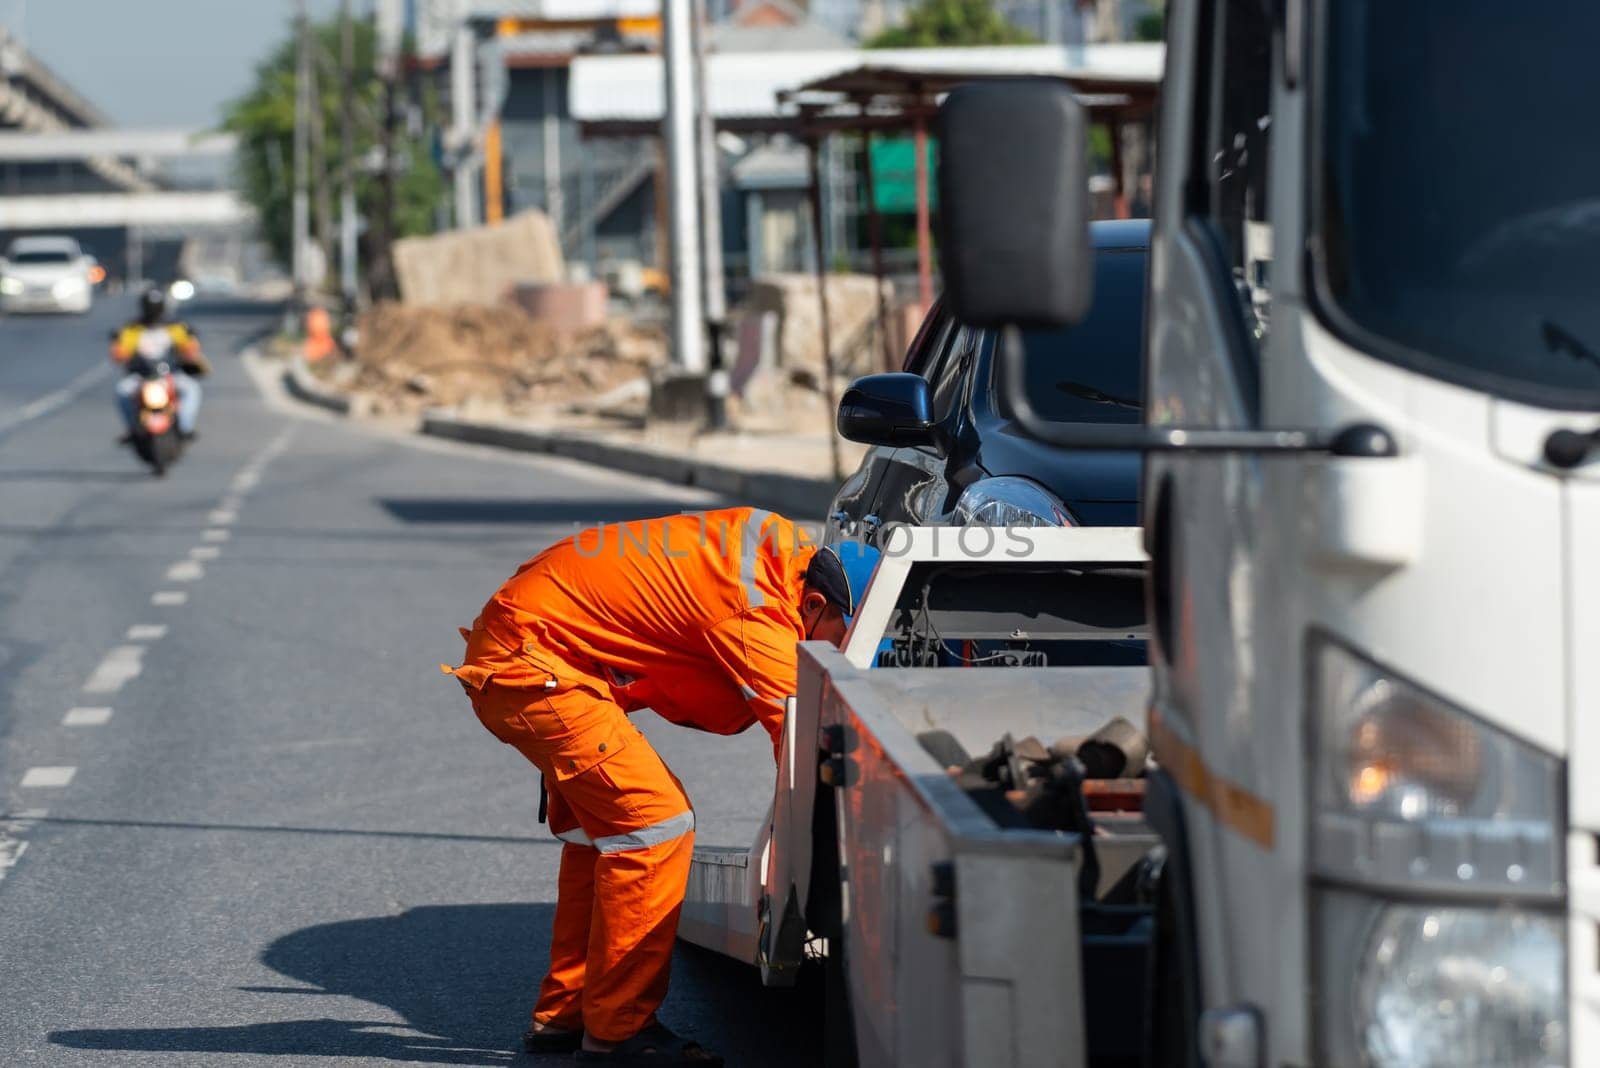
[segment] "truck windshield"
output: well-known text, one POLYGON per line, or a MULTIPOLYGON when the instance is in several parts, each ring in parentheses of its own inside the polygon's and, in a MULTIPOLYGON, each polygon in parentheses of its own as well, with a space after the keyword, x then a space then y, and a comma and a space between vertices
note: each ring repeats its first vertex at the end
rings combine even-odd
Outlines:
MULTIPOLYGON (((1040 418, 1061 422, 1138 424, 1141 420, 1142 388, 1142 362, 1141 355, 1146 254, 1143 248, 1097 250, 1092 304, 1086 319, 1074 326, 1063 329, 1023 331, 1022 338, 1026 356, 1026 388, 1032 406, 1040 418)), ((993 345, 996 338, 991 334, 985 343, 993 345)))
POLYGON ((1600 32, 1600 5, 1526 5, 1512 10, 1493 0, 1348 0, 1328 5, 1320 168, 1321 291, 1336 319, 1374 354, 1465 385, 1550 407, 1600 408, 1600 143, 1582 118, 1585 102, 1600 99, 1600 64, 1591 53, 1600 32))

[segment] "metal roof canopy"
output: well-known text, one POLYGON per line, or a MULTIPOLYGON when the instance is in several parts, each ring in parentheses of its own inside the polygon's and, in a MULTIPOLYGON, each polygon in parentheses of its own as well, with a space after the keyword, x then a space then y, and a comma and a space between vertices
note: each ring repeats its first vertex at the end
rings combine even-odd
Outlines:
MULTIPOLYGON (((1164 45, 1111 44, 1105 45, 818 51, 783 53, 714 53, 707 58, 707 97, 718 127, 735 132, 795 132, 801 110, 799 92, 830 93, 839 98, 892 93, 912 84, 936 95, 962 82, 988 78, 1040 76, 1065 78, 1080 93, 1087 107, 1101 112, 1153 103, 1163 70, 1164 45)), ((659 56, 653 55, 578 56, 571 65, 570 110, 584 136, 638 136, 657 133, 663 112, 664 77, 659 56)), ((856 125, 840 124, 837 129, 864 129, 876 124, 878 117, 856 113, 856 125)), ((829 118, 821 113, 812 115, 813 123, 829 118)))
MULTIPOLYGON (((858 132, 870 140, 873 131, 913 131, 917 176, 916 218, 919 302, 925 312, 933 304, 927 135, 939 98, 963 82, 1045 76, 1065 82, 1094 119, 1112 125, 1113 180, 1119 216, 1125 214, 1120 138, 1114 132, 1123 122, 1144 120, 1153 114, 1165 59, 1164 45, 1123 45, 1035 46, 710 55, 705 75, 707 96, 716 128, 737 132, 787 133, 805 140, 809 150, 811 216, 816 258, 820 337, 828 382, 833 378, 831 332, 823 255, 821 180, 817 150, 822 139, 833 133, 858 132)), ((664 78, 659 55, 578 57, 572 64, 568 104, 583 137, 660 135, 664 78)), ((863 167, 885 369, 894 370, 897 361, 889 346, 888 311, 883 292, 884 268, 871 153, 863 152, 863 167)))

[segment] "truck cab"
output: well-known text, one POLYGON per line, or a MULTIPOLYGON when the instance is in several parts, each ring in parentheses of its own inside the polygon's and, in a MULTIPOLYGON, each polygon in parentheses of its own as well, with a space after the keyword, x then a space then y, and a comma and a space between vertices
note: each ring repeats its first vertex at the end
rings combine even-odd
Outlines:
MULTIPOLYGON (((1600 1060, 1600 779, 1592 765, 1600 742, 1600 568, 1588 540, 1600 534, 1600 226, 1600 140, 1572 135, 1563 102, 1600 94, 1600 68, 1584 52, 1600 16, 1586 9, 1506 9, 1484 2, 1190 0, 1169 5, 1146 344, 1145 426, 1134 433, 1082 434, 1034 420, 1029 429, 1067 447, 1144 450, 1154 750, 1176 804, 1150 817, 1183 859, 1184 983, 1170 1063, 1395 1068, 1586 1065, 1600 1060)), ((1081 307, 1083 199, 1071 157, 1082 143, 1081 121, 1059 87, 1017 82, 947 104, 941 138, 947 291, 957 317, 984 324, 1072 318, 1081 307), (947 250, 982 239, 991 262, 1014 253, 1015 278, 1044 280, 1007 295, 947 250)))

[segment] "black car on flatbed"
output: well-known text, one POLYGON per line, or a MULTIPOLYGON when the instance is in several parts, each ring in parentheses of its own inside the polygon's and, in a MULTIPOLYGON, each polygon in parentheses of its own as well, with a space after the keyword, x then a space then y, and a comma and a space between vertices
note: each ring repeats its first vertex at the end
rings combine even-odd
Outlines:
MULTIPOLYGON (((856 472, 841 485, 829 513, 827 540, 859 536, 874 542, 890 524, 1087 525, 1129 526, 1139 524, 1140 460, 1138 454, 1072 451, 1043 444, 1020 432, 996 383, 998 332, 958 325, 940 301, 934 305, 909 349, 903 371, 865 376, 854 383, 841 402, 837 423, 843 436, 872 446, 856 472)), ((1096 222, 1090 229, 1096 257, 1093 304, 1086 319, 1072 328, 1023 332, 1029 401, 1041 417, 1061 422, 1138 424, 1141 420, 1143 317, 1150 229, 1148 220, 1096 222)))

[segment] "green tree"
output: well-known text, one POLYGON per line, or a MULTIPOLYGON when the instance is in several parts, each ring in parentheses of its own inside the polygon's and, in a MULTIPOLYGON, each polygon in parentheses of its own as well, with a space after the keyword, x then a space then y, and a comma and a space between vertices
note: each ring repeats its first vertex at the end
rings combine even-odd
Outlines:
POLYGON ((1135 22, 1134 31, 1134 40, 1144 42, 1160 42, 1164 40, 1165 32, 1165 19, 1164 12, 1157 11, 1140 16, 1135 22))
MULTIPOLYGON (((239 136, 238 168, 243 197, 258 211, 263 236, 281 263, 287 266, 292 258, 293 151, 297 58, 296 40, 292 31, 257 68, 253 88, 225 106, 223 127, 239 136)), ((380 143, 386 91, 376 69, 376 40, 373 26, 363 19, 353 25, 352 96, 356 118, 353 137, 358 212, 371 222, 361 261, 372 264, 372 237, 380 227, 381 177, 361 165, 380 143)), ((337 63, 341 53, 339 22, 334 18, 312 25, 317 68, 315 109, 320 112, 323 148, 320 159, 312 158, 310 202, 314 234, 326 243, 338 223, 318 207, 333 203, 335 212, 341 186, 340 127, 341 88, 337 63), (326 184, 327 198, 317 196, 319 179, 326 184)), ((395 138, 395 237, 431 232, 444 183, 427 145, 406 139, 401 131, 395 138)), ((324 248, 333 264, 333 248, 324 248)))
POLYGON ((1038 38, 1008 22, 993 6, 992 0, 921 0, 910 12, 904 25, 884 31, 865 42, 867 48, 896 48, 1001 45, 1038 43, 1038 38))

